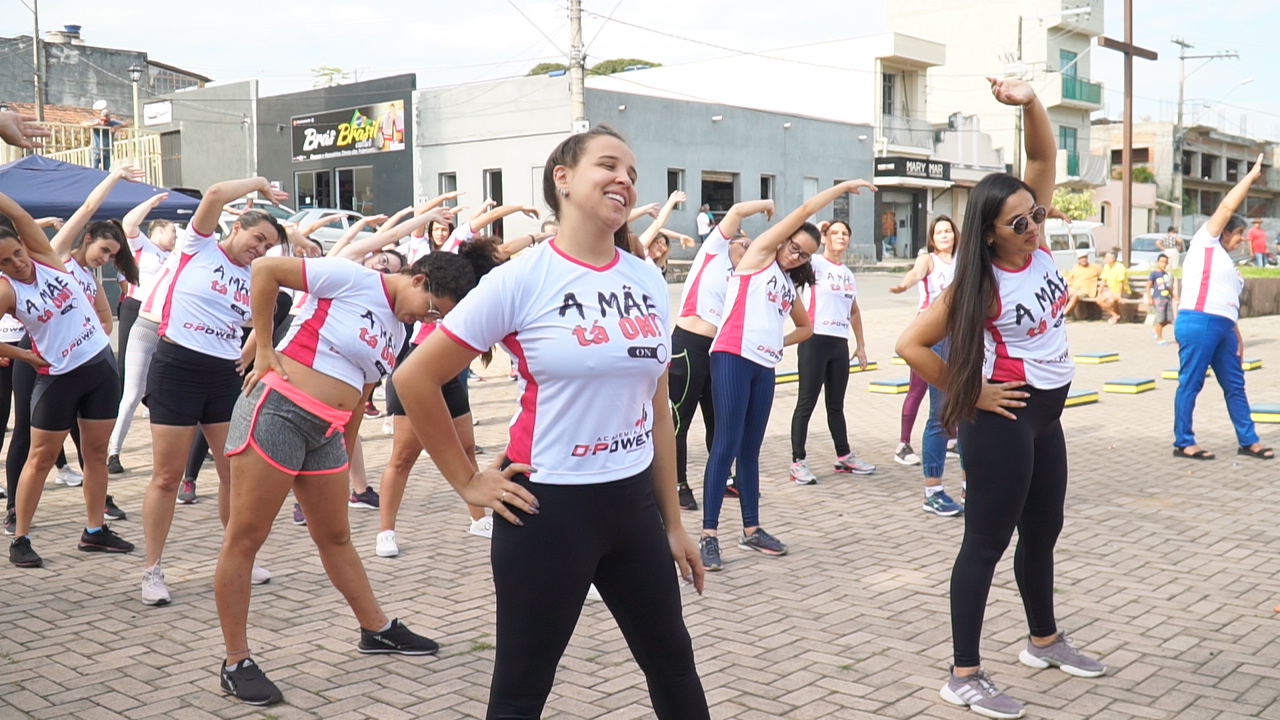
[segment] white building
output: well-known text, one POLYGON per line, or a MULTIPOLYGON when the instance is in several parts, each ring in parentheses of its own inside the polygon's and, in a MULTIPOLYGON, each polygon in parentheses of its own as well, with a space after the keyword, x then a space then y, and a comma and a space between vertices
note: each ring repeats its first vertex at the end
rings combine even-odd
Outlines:
POLYGON ((1016 167, 1022 167, 1019 110, 995 102, 984 76, 1022 77, 1032 83, 1049 113, 1060 150, 1058 159, 1059 185, 1096 186, 1106 182, 1107 159, 1090 155, 1090 113, 1102 109, 1102 85, 1090 80, 1092 40, 1103 33, 1103 0, 986 0, 980 3, 957 3, 952 0, 889 0, 889 22, 892 30, 947 45, 947 62, 931 74, 926 105, 916 117, 942 123, 952 111, 981 116, 986 130, 1016 167))

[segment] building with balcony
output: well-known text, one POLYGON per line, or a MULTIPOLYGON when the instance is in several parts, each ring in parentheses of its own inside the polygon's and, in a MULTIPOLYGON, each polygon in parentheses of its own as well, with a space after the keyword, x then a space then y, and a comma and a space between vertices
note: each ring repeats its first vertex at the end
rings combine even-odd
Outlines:
MULTIPOLYGON (((1135 180, 1150 179, 1155 185, 1160 209, 1154 221, 1161 229, 1168 224, 1177 200, 1174 196, 1174 174, 1181 171, 1183 183, 1182 203, 1184 222, 1183 231, 1189 233, 1208 215, 1214 211, 1225 195, 1249 170, 1260 153, 1265 156, 1263 177, 1253 185, 1241 213, 1249 216, 1274 217, 1280 214, 1280 172, 1273 165, 1278 145, 1272 142, 1226 133, 1204 124, 1185 127, 1181 160, 1175 166, 1174 124, 1170 122, 1141 122, 1134 124, 1132 158, 1135 180)), ((1104 121, 1095 124, 1093 133, 1095 153, 1108 159, 1111 176, 1119 178, 1124 128, 1123 122, 1104 121)))
POLYGON ((1089 155, 1092 113, 1103 108, 1103 86, 1090 79, 1092 40, 1103 33, 1103 0, 991 0, 987 2, 958 4, 947 0, 895 0, 889 4, 890 29, 948 45, 945 65, 936 69, 927 88, 930 94, 928 119, 941 124, 952 111, 981 117, 986 129, 1018 170, 1024 165, 1018 110, 994 101, 984 75, 1019 77, 1031 82, 1048 111, 1059 146, 1058 184, 1077 187, 1098 186, 1106 182, 1107 167, 1104 159, 1089 155))

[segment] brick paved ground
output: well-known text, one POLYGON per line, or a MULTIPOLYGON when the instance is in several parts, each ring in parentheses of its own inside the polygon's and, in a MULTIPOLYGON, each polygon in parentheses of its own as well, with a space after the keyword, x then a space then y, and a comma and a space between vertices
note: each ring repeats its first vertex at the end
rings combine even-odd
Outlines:
MULTIPOLYGON (((265 710, 239 705, 219 693, 215 671, 221 648, 210 583, 220 537, 212 481, 202 482, 203 502, 178 509, 166 564, 174 605, 147 609, 137 600, 142 558, 87 555, 73 549, 81 518, 79 491, 49 484, 33 536, 47 566, 38 570, 0 569, 0 718, 453 718, 482 716, 493 655, 493 612, 485 541, 466 534, 463 509, 428 462, 413 477, 401 519, 402 557, 389 560, 372 557, 376 512, 352 510, 353 532, 385 608, 444 644, 439 658, 364 657, 355 652, 356 623, 325 577, 305 532, 282 514, 260 560, 276 574, 272 584, 254 589, 250 638, 256 653, 290 703, 265 710)), ((1121 351, 1121 363, 1081 367, 1076 387, 1098 389, 1106 379, 1139 374, 1157 378, 1158 390, 1138 396, 1104 395, 1101 403, 1065 411, 1072 470, 1066 527, 1058 552, 1058 616, 1079 645, 1111 665, 1106 677, 1090 680, 1020 666, 1015 657, 1026 630, 1008 559, 1000 565, 982 642, 988 669, 1038 718, 1280 718, 1280 586, 1273 478, 1280 465, 1235 456, 1229 423, 1216 385, 1207 386, 1197 418, 1203 444, 1221 457, 1207 464, 1170 457, 1173 381, 1158 380, 1161 369, 1177 365, 1175 349, 1155 347, 1144 327, 1085 323, 1070 327, 1074 351, 1121 351)), ((711 576, 705 597, 684 593, 699 663, 715 718, 976 718, 937 699, 950 654, 946 582, 964 522, 921 512, 919 471, 892 463, 901 397, 867 393, 867 379, 905 376, 905 368, 888 364, 894 337, 912 314, 911 296, 888 296, 889 277, 862 277, 870 351, 882 369, 852 380, 847 406, 855 448, 881 467, 870 478, 822 475, 816 488, 785 483, 794 384, 780 387, 765 449, 763 523, 793 548, 785 558, 765 558, 728 546, 726 572, 711 576)), ((650 717, 642 679, 604 606, 588 602, 548 705, 547 717, 650 717)), ((1254 402, 1280 402, 1280 318, 1244 320, 1250 354, 1268 363, 1247 376, 1254 402)), ((141 544, 140 515, 149 462, 144 422, 125 448, 130 475, 112 483, 112 493, 131 518, 115 526, 126 538, 141 544)), ((502 367, 485 372, 492 381, 471 386, 481 446, 499 447, 513 394, 502 367)), ((378 421, 365 424, 369 464, 376 476, 391 446, 378 421)), ((816 469, 832 454, 819 408, 809 448, 816 469)), ((1263 441, 1280 444, 1280 427, 1262 426, 1263 441)), ((700 472, 704 453, 693 452, 694 476, 700 472)))

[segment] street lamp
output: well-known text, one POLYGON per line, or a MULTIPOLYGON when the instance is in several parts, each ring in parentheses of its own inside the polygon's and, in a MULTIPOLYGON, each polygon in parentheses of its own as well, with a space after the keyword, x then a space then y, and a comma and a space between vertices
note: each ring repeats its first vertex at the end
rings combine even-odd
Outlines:
POLYGON ((139 82, 144 71, 142 67, 135 63, 129 67, 127 71, 132 83, 133 110, 134 126, 135 131, 141 128, 142 122, 141 118, 142 116, 139 94, 139 82))

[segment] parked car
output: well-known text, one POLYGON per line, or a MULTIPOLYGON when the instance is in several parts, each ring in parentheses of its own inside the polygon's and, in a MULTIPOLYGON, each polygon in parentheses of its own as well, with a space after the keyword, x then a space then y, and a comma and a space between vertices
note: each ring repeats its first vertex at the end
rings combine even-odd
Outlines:
POLYGON ((1077 264, 1079 250, 1089 251, 1090 261, 1095 263, 1100 262, 1092 230, 1100 227, 1102 223, 1083 221, 1067 223, 1059 219, 1053 218, 1045 221, 1044 228, 1057 268, 1064 274, 1077 264))
MULTIPOLYGON (((1131 274, 1149 274, 1155 266, 1157 259, 1165 252, 1159 248, 1157 243, 1166 237, 1166 233, 1145 233, 1132 238, 1129 262, 1129 269, 1131 274)), ((1182 262, 1186 255, 1185 248, 1189 247, 1191 238, 1185 235, 1180 235, 1184 249, 1180 254, 1177 266, 1181 268, 1182 262)))
MULTIPOLYGON (((265 211, 282 221, 287 220, 298 212, 287 206, 281 205, 277 205, 261 200, 254 200, 253 209, 265 211)), ((228 207, 244 210, 248 204, 248 200, 243 198, 228 204, 228 207)))
MULTIPOLYGON (((299 211, 286 220, 303 227, 323 217, 333 216, 332 222, 319 228, 311 234, 312 239, 319 243, 327 252, 332 245, 345 234, 352 224, 364 217, 359 213, 347 210, 322 208, 310 208, 299 211)), ((376 226, 361 231, 360 235, 371 233, 377 229, 376 226)))

